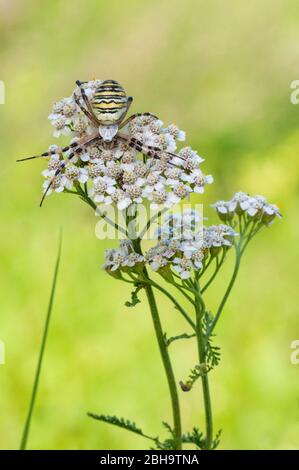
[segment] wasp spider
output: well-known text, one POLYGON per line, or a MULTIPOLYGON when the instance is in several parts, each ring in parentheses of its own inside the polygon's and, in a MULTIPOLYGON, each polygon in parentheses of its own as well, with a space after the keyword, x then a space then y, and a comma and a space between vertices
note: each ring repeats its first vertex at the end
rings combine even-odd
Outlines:
MULTIPOLYGON (((126 148, 134 150, 144 155, 144 161, 149 165, 159 161, 163 171, 168 170, 163 176, 159 175, 160 180, 169 181, 179 177, 176 168, 186 163, 185 170, 193 175, 192 180, 188 177, 183 181, 178 181, 179 185, 174 190, 174 198, 177 200, 192 190, 184 184, 188 181, 193 185, 196 177, 202 187, 206 182, 202 179, 202 175, 194 172, 195 167, 191 160, 196 152, 186 149, 184 153, 173 153, 176 147, 162 141, 166 134, 162 134, 162 138, 158 142, 144 139, 137 130, 133 133, 127 132, 128 127, 137 127, 138 118, 150 122, 153 128, 158 128, 157 136, 161 129, 161 122, 158 117, 150 113, 137 113, 125 118, 134 98, 127 96, 122 86, 115 80, 84 82, 77 80, 77 87, 69 101, 65 102, 61 111, 61 102, 56 103, 55 110, 56 124, 62 131, 75 131, 76 137, 70 144, 58 151, 56 147, 42 154, 18 160, 23 161, 43 157, 51 157, 59 154, 53 171, 49 172, 50 176, 46 184, 40 205, 42 205, 46 195, 53 189, 57 188, 57 183, 62 173, 68 170, 69 164, 80 158, 84 161, 83 155, 87 150, 101 147, 101 153, 121 145, 126 148), (76 115, 76 125, 66 117, 70 115, 76 115), (89 86, 90 82, 93 87, 92 92, 89 86), (63 114, 63 119, 58 118, 63 114), (84 119, 84 127, 81 126, 84 119)), ((155 185, 154 195, 160 200, 166 199, 165 191, 161 191, 161 183, 155 185)), ((136 194, 142 191, 134 191, 134 187, 130 186, 128 192, 136 194)), ((172 133, 179 131, 176 126, 172 126, 172 133)), ((196 167, 201 160, 197 154, 196 167)), ((176 136, 177 140, 183 140, 176 136)), ((137 200, 139 196, 134 196, 137 200)))

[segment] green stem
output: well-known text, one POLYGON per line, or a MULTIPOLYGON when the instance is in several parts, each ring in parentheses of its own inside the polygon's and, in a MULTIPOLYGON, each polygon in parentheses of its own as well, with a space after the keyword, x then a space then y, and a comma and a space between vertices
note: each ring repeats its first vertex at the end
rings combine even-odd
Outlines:
POLYGON ((213 321, 212 325, 207 333, 207 337, 209 337, 213 331, 219 319, 225 305, 232 289, 235 283, 239 270, 242 256, 248 244, 255 235, 261 230, 262 226, 257 223, 259 222, 253 223, 253 224, 249 233, 245 236, 247 229, 251 222, 246 222, 245 226, 240 239, 239 242, 234 244, 235 248, 235 263, 233 273, 230 282, 219 306, 216 314, 213 321))
MULTIPOLYGON (((213 438, 213 422, 211 400, 210 395, 208 374, 204 372, 201 376, 202 387, 204 404, 205 414, 206 431, 205 446, 205 450, 210 450, 212 446, 213 438)), ((205 308, 204 303, 200 295, 199 284, 197 283, 198 290, 198 294, 197 299, 195 310, 196 314, 197 338, 197 344, 199 361, 200 365, 206 366, 205 341, 202 326, 202 318, 205 312, 205 308)))
POLYGON ((159 290, 171 300, 175 306, 180 312, 184 317, 193 329, 194 331, 196 328, 196 327, 194 323, 187 313, 175 298, 165 289, 158 284, 151 280, 150 281, 146 281, 158 290, 159 290))
POLYGON ((212 262, 214 258, 212 257, 211 256, 207 264, 205 265, 204 263, 203 268, 201 272, 199 272, 198 277, 201 278, 204 274, 205 272, 208 268, 212 262))
POLYGON ((82 188, 80 185, 76 185, 77 192, 73 194, 76 194, 93 209, 94 209, 97 214, 98 215, 105 220, 108 224, 112 226, 121 233, 125 234, 126 236, 126 230, 108 217, 103 213, 99 210, 98 206, 90 199, 86 193, 82 188))
POLYGON ((225 257, 225 252, 223 249, 223 254, 221 259, 222 260, 218 261, 218 256, 216 259, 216 266, 214 272, 210 278, 202 288, 201 290, 201 294, 203 294, 208 288, 213 281, 222 265, 224 261, 225 257))
MULTIPOLYGON (((181 293, 191 304, 195 305, 193 300, 184 290, 185 288, 180 286, 180 285, 174 282, 173 284, 181 293)), ((190 290, 189 288, 188 290, 190 290)))
POLYGON ((235 247, 235 263, 233 273, 231 279, 223 297, 217 311, 212 324, 208 332, 207 333, 207 337, 209 337, 213 331, 217 323, 225 305, 228 298, 233 287, 239 270, 241 259, 242 253, 240 250, 240 243, 238 243, 235 247))
MULTIPOLYGON (((151 280, 148 274, 146 267, 144 267, 143 276, 147 282, 146 283, 145 289, 149 305, 153 323, 156 336, 168 384, 171 399, 173 419, 173 427, 175 439, 173 450, 182 450, 182 434, 179 399, 176 382, 168 350, 165 340, 162 327, 156 302, 152 287, 150 284, 151 280)), ((136 252, 142 254, 140 243, 140 240, 133 240, 133 242, 136 252)))
MULTIPOLYGON (((172 406, 175 441, 175 450, 182 450, 182 435, 179 400, 176 383, 166 343, 164 337, 157 306, 152 287, 149 283, 146 283, 145 289, 150 308, 153 323, 159 348, 166 375, 170 393, 172 406)), ((96 210, 96 206, 90 198, 86 196, 83 190, 77 188, 79 196, 91 207, 96 210)), ((140 239, 133 237, 135 238, 131 240, 135 248, 135 251, 142 255, 142 252, 140 244, 140 239)), ((151 282, 151 281, 145 266, 143 273, 145 280, 151 282)), ((127 235, 127 231, 118 225, 113 223, 116 229, 127 235)), ((106 216, 100 215, 106 220, 106 216)), ((108 224, 112 221, 107 220, 108 224)))
MULTIPOLYGON (((175 445, 173 450, 182 450, 181 439, 181 432, 182 434, 181 425, 180 410, 178 394, 174 375, 171 363, 166 344, 165 343, 162 327, 159 316, 159 314, 153 291, 151 286, 147 284, 145 288, 147 297, 149 304, 157 340, 166 375, 171 398, 174 427, 175 441, 175 445)), ((145 267, 145 276, 149 276, 148 275, 145 267)))
POLYGON ((159 218, 166 212, 169 210, 166 208, 164 208, 157 213, 152 216, 148 221, 145 228, 140 232, 140 239, 143 239, 144 235, 147 233, 151 226, 153 222, 159 218))
POLYGON ((20 446, 20 450, 24 450, 26 449, 30 426, 34 408, 40 377, 42 366, 46 343, 48 332, 52 309, 55 293, 58 271, 60 262, 61 252, 61 244, 62 238, 60 233, 58 253, 54 273, 51 291, 46 318, 40 351, 34 380, 30 403, 28 412, 23 432, 20 446))
POLYGON ((240 255, 244 255, 243 254, 247 246, 253 237, 262 229, 262 225, 258 225, 256 228, 255 225, 249 234, 240 250, 240 255))

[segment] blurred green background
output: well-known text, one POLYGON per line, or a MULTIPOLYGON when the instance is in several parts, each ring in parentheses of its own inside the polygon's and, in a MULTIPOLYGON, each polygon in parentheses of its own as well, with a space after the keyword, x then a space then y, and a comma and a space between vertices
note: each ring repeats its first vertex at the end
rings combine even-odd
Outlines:
MULTIPOLYGON (((0 448, 13 449, 18 447, 29 400, 56 255, 59 227, 63 226, 63 252, 57 292, 39 393, 29 443, 31 449, 144 449, 149 444, 138 436, 86 418, 86 411, 115 414, 135 420, 149 434, 164 434, 160 421, 171 420, 167 388, 146 302, 128 310, 123 304, 129 297, 129 288, 107 276, 100 270, 104 248, 112 244, 95 239, 94 231, 96 219, 88 207, 68 196, 51 195, 41 211, 39 204, 44 162, 36 161, 16 165, 16 158, 41 152, 54 142, 47 117, 53 102, 72 93, 75 79, 110 78, 117 79, 134 98, 131 112, 152 111, 166 123, 176 123, 187 132, 187 141, 205 157, 204 172, 214 174, 215 182, 197 202, 205 203, 205 214, 216 220, 208 204, 242 190, 263 194, 280 206, 285 218, 258 236, 247 252, 238 282, 217 329, 217 342, 222 348, 222 364, 211 376, 215 429, 223 428, 220 449, 299 449, 299 367, 290 363, 290 341, 299 338, 298 305, 298 265, 299 107, 290 103, 290 83, 299 77, 299 14, 297 0, 254 0, 250 2, 185 0, 115 1, 0 0, 0 78, 6 85, 6 104, 0 106, 1 247, 0 274, 1 295, 0 338, 6 343, 6 364, 0 366, 0 448)), ((195 426, 204 427, 199 383, 190 393, 180 393, 185 432, 195 426)), ((191 340, 176 343, 171 348, 177 379, 185 378, 190 368, 196 364, 195 345, 191 340)), ((164 328, 170 336, 186 330, 177 313, 164 298, 160 298, 164 328)), ((229 277, 231 265, 228 261, 219 281, 209 296, 210 305, 215 307, 229 277)))

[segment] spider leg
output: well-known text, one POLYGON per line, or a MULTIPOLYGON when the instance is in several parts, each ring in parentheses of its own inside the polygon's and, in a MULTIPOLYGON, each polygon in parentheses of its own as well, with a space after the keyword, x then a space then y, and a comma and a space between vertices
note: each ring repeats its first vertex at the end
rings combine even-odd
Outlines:
POLYGON ((76 97, 74 93, 73 98, 74 96, 74 100, 81 110, 87 117, 90 121, 95 122, 94 120, 94 116, 90 114, 90 112, 86 109, 85 108, 81 103, 79 99, 79 98, 76 97))
POLYGON ((18 162, 20 162, 38 158, 48 157, 52 155, 54 155, 58 153, 65 152, 76 147, 80 145, 79 142, 75 142, 59 150, 54 150, 45 152, 39 155, 28 157, 16 160, 18 162))
POLYGON ((84 146, 88 146, 90 144, 102 139, 98 134, 95 138, 95 136, 77 146, 66 158, 66 160, 63 160, 60 165, 55 172, 43 194, 40 204, 40 208, 41 207, 48 192, 49 191, 58 175, 60 174, 67 164, 69 162, 78 154, 82 153, 84 150, 84 146))
MULTIPOLYGON (((172 157, 178 155, 172 154, 158 147, 149 145, 144 145, 142 142, 135 138, 130 138, 129 136, 122 134, 118 134, 119 138, 126 141, 129 146, 129 147, 133 148, 144 155, 158 160, 161 159, 161 153, 165 153, 171 156, 172 157)), ((176 167, 175 163, 170 162, 166 162, 170 165, 176 167)))
MULTIPOLYGON (((83 87, 81 86, 83 82, 79 81, 81 80, 77 80, 76 83, 79 88, 81 95, 86 107, 89 114, 89 119, 95 123, 97 125, 99 125, 98 119, 96 117, 94 113, 89 100, 87 96, 83 87)), ((81 107, 81 105, 77 103, 80 107, 85 114, 86 114, 85 111, 83 111, 83 107, 81 107)))
POLYGON ((148 112, 144 112, 146 113, 136 113, 132 115, 123 122, 122 121, 121 125, 118 127, 121 128, 127 125, 129 122, 138 117, 145 116, 150 116, 158 120, 159 120, 159 118, 153 114, 148 112))
POLYGON ((49 151, 43 153, 39 155, 18 159, 17 162, 20 162, 34 159, 39 158, 45 158, 58 153, 63 153, 71 149, 75 149, 76 147, 80 147, 84 145, 87 145, 99 139, 100 140, 102 139, 99 135, 97 131, 92 134, 88 135, 87 137, 83 138, 76 142, 74 142, 65 147, 61 149, 49 151))
POLYGON ((82 151, 81 147, 73 152, 72 152, 68 155, 67 160, 63 160, 60 165, 58 169, 55 172, 44 192, 42 198, 40 202, 40 207, 41 207, 43 203, 45 198, 53 184, 58 175, 60 174, 65 167, 68 162, 72 160, 72 159, 77 153, 81 153, 82 151))
POLYGON ((133 97, 131 96, 130 95, 127 99, 127 109, 126 113, 128 111, 133 101, 133 97))
MULTIPOLYGON (((127 98, 126 109, 122 116, 121 117, 115 124, 117 124, 119 128, 124 127, 122 126, 126 124, 121 124, 127 113, 133 101, 133 97, 130 96, 127 98)), ((124 121, 125 122, 128 120, 124 121)))
MULTIPOLYGON (((124 134, 120 133, 118 133, 118 137, 121 139, 126 141, 128 145, 132 148, 134 148, 138 151, 149 157, 157 159, 161 159, 161 153, 167 154, 173 158, 178 158, 182 160, 185 160, 185 158, 178 155, 174 153, 166 151, 156 146, 146 145, 145 145, 140 141, 134 137, 130 138, 130 137, 124 134)), ((176 167, 178 166, 171 162, 167 163, 172 166, 176 167)))

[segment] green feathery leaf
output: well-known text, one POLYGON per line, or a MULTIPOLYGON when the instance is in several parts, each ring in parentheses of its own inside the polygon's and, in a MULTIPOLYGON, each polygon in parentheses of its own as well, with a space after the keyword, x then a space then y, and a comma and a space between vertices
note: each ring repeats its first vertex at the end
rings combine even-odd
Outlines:
POLYGON ((166 334, 164 335, 166 346, 168 346, 173 342, 182 339, 189 339, 194 337, 196 336, 195 332, 194 334, 190 334, 184 333, 183 334, 167 338, 166 334))
POLYGON ((221 358, 220 347, 212 345, 214 336, 214 334, 209 334, 210 328, 213 323, 213 318, 209 312, 206 312, 203 319, 203 331, 205 339, 205 350, 206 360, 209 365, 213 368, 219 364, 221 358))
POLYGON ((92 418, 96 420, 100 421, 125 429, 141 436, 147 439, 154 441, 155 443, 158 442, 158 438, 150 436, 144 433, 141 428, 138 428, 135 423, 129 420, 122 418, 118 418, 117 416, 105 415, 99 415, 92 413, 88 412, 87 415, 92 418))
POLYGON ((211 448, 213 450, 215 450, 218 446, 220 442, 220 437, 222 432, 221 428, 217 433, 214 440, 213 440, 211 448))
POLYGON ((183 434, 182 437, 182 442, 185 443, 193 444, 200 449, 204 449, 205 447, 205 440, 203 436, 203 433, 200 432, 199 429, 194 427, 191 433, 183 434))
POLYGON ((120 427, 140 435, 144 435, 141 429, 137 427, 135 423, 130 421, 131 420, 126 420, 123 418, 119 418, 115 416, 105 415, 99 415, 91 413, 87 413, 88 416, 96 420, 100 421, 120 427))
POLYGON ((165 427, 167 431, 170 435, 171 436, 163 441, 161 441, 157 438, 155 439, 156 449, 161 450, 174 450, 175 448, 175 442, 176 442, 174 430, 171 427, 167 422, 162 422, 163 426, 165 427))
POLYGON ((131 293, 131 301, 126 301, 125 304, 126 307, 133 307, 137 305, 137 304, 141 302, 139 298, 138 297, 138 293, 140 289, 142 289, 143 286, 142 285, 138 285, 131 293))
POLYGON ((190 373, 186 382, 180 381, 180 384, 182 391, 187 392, 191 390, 195 382, 200 378, 205 375, 213 369, 213 367, 207 364, 199 364, 201 365, 197 365, 192 369, 191 369, 190 373))

